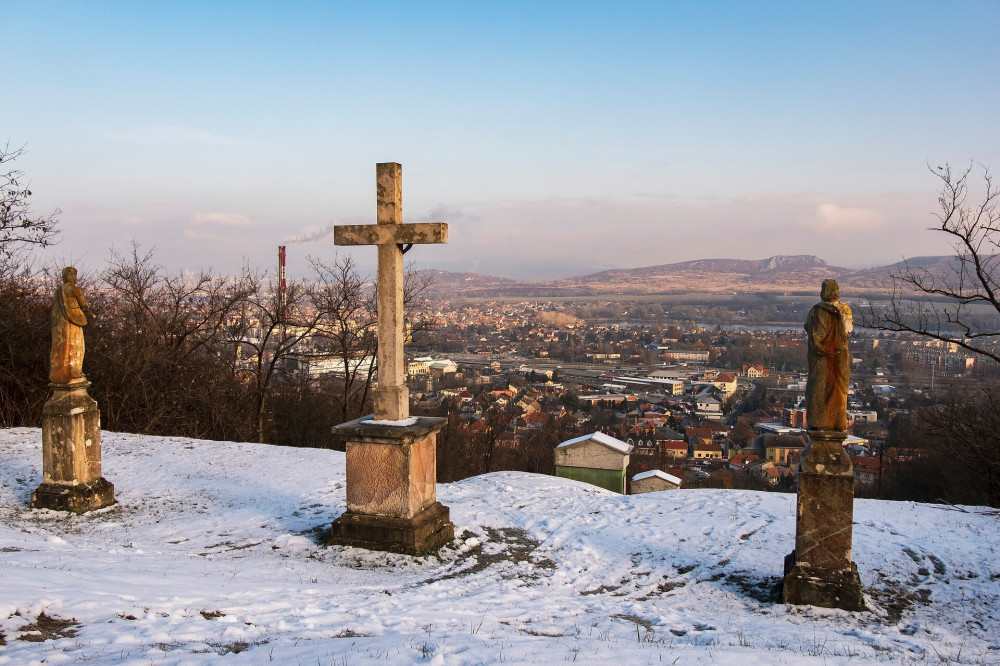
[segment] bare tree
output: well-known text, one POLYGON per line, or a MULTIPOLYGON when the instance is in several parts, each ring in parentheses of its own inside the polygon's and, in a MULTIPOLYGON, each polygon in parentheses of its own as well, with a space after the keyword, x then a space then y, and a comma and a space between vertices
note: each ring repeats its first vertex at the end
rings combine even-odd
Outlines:
POLYGON ((320 316, 316 332, 316 355, 335 358, 340 369, 335 373, 338 389, 331 398, 336 402, 341 422, 361 416, 368 400, 376 368, 375 357, 377 346, 377 318, 374 286, 367 282, 357 271, 355 262, 350 255, 342 255, 329 265, 311 258, 316 280, 314 304, 320 316))
POLYGON ((224 338, 225 324, 232 316, 240 303, 248 297, 253 286, 245 280, 237 280, 214 275, 209 271, 177 276, 167 274, 162 267, 154 262, 154 249, 143 253, 139 244, 133 242, 131 252, 125 256, 114 252, 108 266, 103 275, 104 280, 118 295, 123 317, 139 330, 143 330, 157 338, 161 344, 171 350, 178 366, 205 348, 214 350, 224 338))
MULTIPOLYGON (((362 416, 367 407, 371 392, 371 386, 377 372, 377 320, 376 285, 359 274, 354 260, 349 254, 337 257, 331 265, 316 259, 310 259, 314 272, 313 304, 320 317, 315 331, 313 355, 319 358, 336 358, 339 389, 332 397, 337 404, 341 422, 362 416)), ((407 325, 407 343, 431 328, 433 323, 422 316, 423 295, 430 283, 429 275, 407 270, 404 279, 404 307, 407 325)))
POLYGON ((29 202, 32 192, 24 179, 23 171, 12 168, 11 163, 26 153, 24 146, 12 149, 8 141, 0 150, 0 262, 7 262, 18 249, 26 245, 45 246, 52 242, 57 234, 57 217, 62 212, 58 209, 47 215, 35 215, 29 202))
POLYGON ((0 428, 22 425, 36 426, 41 417, 42 407, 49 394, 47 387, 48 375, 51 295, 45 288, 46 284, 29 271, 25 269, 8 275, 0 276, 0 301, 4 307, 4 316, 0 318, 0 428))
POLYGON ((245 438, 251 434, 240 417, 244 391, 232 376, 230 358, 234 357, 225 329, 246 296, 246 285, 239 280, 217 276, 204 272, 187 275, 171 275, 155 262, 153 251, 145 252, 135 243, 128 254, 114 253, 102 276, 106 289, 96 289, 91 297, 93 315, 88 339, 87 372, 94 382, 108 426, 139 432, 222 438, 245 438))
POLYGON ((1000 313, 1000 213, 997 209, 1000 190, 994 183, 988 168, 983 167, 982 179, 984 190, 974 201, 970 200, 969 179, 973 170, 972 166, 954 175, 950 165, 930 169, 940 181, 938 222, 929 229, 947 234, 954 252, 945 271, 925 267, 912 260, 903 262, 899 270, 892 273, 893 287, 888 304, 883 305, 870 298, 862 306, 862 324, 875 329, 913 333, 955 344, 971 352, 1000 361, 1000 354, 995 343, 1000 337, 996 319, 1000 313))
POLYGON ((248 379, 253 387, 257 442, 263 443, 265 439, 265 416, 268 396, 275 378, 289 374, 293 350, 304 341, 314 336, 321 314, 313 305, 313 290, 305 281, 289 280, 283 293, 279 291, 277 280, 252 271, 246 268, 241 278, 242 290, 248 296, 241 300, 227 329, 236 353, 236 372, 248 379))

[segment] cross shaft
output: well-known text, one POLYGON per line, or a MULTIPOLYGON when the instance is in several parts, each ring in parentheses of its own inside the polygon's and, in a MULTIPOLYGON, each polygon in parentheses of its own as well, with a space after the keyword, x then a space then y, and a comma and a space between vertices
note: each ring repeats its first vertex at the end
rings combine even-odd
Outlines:
POLYGON ((378 386, 374 392, 374 418, 380 420, 401 420, 408 417, 408 391, 405 385, 404 345, 403 276, 403 251, 400 245, 439 243, 447 243, 447 223, 402 224, 401 164, 395 163, 378 163, 376 167, 377 225, 340 225, 334 227, 334 241, 337 246, 376 245, 378 249, 377 307, 378 313, 378 347, 377 352, 378 386))

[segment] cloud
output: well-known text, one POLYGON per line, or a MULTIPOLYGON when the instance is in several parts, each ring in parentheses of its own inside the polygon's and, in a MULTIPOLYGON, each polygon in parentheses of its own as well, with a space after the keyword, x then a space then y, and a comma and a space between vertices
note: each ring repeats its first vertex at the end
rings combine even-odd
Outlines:
POLYGON ((870 208, 852 207, 844 207, 831 203, 821 203, 816 208, 813 223, 816 230, 821 233, 847 234, 862 231, 874 230, 882 226, 883 218, 878 212, 870 208))
POLYGON ((251 145, 252 141, 222 134, 177 126, 167 125, 127 130, 98 130, 99 134, 105 138, 131 143, 142 144, 191 143, 198 143, 208 145, 251 145))
POLYGON ((127 226, 141 226, 145 224, 144 218, 140 216, 130 216, 123 219, 122 223, 127 226))
POLYGON ((222 212, 212 212, 208 213, 197 213, 191 220, 191 225, 198 226, 248 227, 252 225, 250 219, 244 214, 232 212, 228 213, 222 212))
POLYGON ((228 237, 221 233, 210 231, 204 231, 189 228, 185 230, 184 235, 188 240, 219 242, 227 240, 228 237))

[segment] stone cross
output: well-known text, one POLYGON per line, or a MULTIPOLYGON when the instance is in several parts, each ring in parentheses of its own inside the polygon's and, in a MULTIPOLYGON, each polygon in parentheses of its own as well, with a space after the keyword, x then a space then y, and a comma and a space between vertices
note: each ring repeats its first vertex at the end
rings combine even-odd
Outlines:
POLYGON ((377 289, 378 335, 377 361, 378 385, 374 392, 374 419, 393 421, 407 419, 409 395, 405 385, 403 292, 403 254, 414 244, 447 243, 447 223, 402 224, 401 167, 400 163, 378 163, 376 167, 377 225, 339 225, 334 227, 334 241, 337 246, 374 245, 378 246, 377 289))

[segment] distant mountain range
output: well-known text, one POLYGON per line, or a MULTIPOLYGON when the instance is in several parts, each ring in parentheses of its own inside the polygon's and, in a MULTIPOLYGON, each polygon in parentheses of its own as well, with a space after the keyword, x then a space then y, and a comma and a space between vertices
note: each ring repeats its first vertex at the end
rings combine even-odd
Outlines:
MULTIPOLYGON (((420 271, 431 276, 433 284, 428 293, 437 297, 458 297, 481 298, 510 297, 537 298, 567 296, 634 295, 701 293, 706 294, 750 292, 818 295, 822 280, 829 278, 837 279, 845 295, 888 292, 892 286, 891 274, 900 272, 905 262, 865 269, 854 269, 831 266, 825 261, 813 255, 777 255, 762 260, 708 259, 638 268, 607 270, 583 276, 540 282, 434 270, 420 271)), ((951 256, 914 257, 906 261, 909 266, 937 274, 946 272, 954 260, 951 256)))

